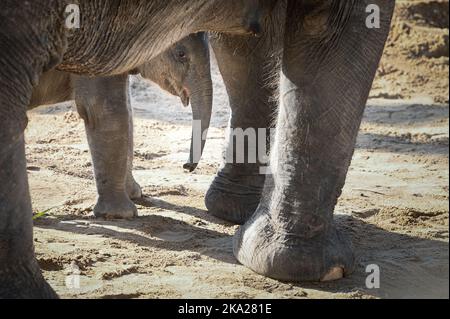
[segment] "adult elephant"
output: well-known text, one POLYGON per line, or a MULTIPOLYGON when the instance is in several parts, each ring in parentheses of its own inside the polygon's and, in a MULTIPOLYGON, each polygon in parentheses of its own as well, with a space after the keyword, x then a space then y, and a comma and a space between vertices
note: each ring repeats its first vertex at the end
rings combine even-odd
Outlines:
MULTIPOLYGON (((245 40, 224 36, 224 42, 215 47, 231 100, 233 111, 232 125, 243 123, 249 127, 267 127, 274 105, 271 101, 273 90, 266 87, 263 69, 282 50, 281 100, 275 144, 272 149, 271 172, 261 192, 263 178, 254 178, 255 165, 239 165, 226 168, 210 190, 220 203, 221 193, 230 194, 229 201, 234 203, 218 211, 218 215, 225 216, 244 206, 237 189, 243 188, 244 199, 262 198, 257 210, 235 236, 234 251, 240 262, 258 272, 271 277, 286 280, 328 280, 340 278, 352 268, 353 258, 348 244, 334 228, 333 210, 343 185, 354 148, 356 136, 368 94, 387 35, 394 4, 393 0, 369 1, 381 8, 380 28, 368 29, 365 23, 368 0, 288 0, 285 20, 267 18, 265 33, 260 39, 245 40), (242 70, 235 68, 223 73, 224 58, 234 67, 241 61, 242 70), (264 114, 252 114, 247 109, 257 107, 264 114), (252 85, 245 94, 244 85, 252 85), (259 119, 252 123, 251 116, 259 119)), ((271 8, 277 1, 266 0, 192 1, 185 3, 178 1, 79 1, 86 14, 81 29, 68 36, 60 16, 64 8, 62 0, 29 2, 6 0, 1 13, 0 47, 9 49, 0 51, 0 85, 4 88, 0 93, 0 119, 3 125, 0 134, 0 297, 55 297, 54 292, 43 279, 34 256, 32 241, 31 209, 26 176, 23 135, 26 119, 25 111, 33 86, 42 72, 56 66, 65 71, 95 76, 116 76, 121 89, 126 85, 124 73, 148 60, 174 42, 191 33, 199 31, 242 31, 255 34, 260 33, 261 6, 271 8), (23 21, 19 28, 12 24, 23 21)), ((283 0, 278 9, 282 15, 283 0)), ((251 205, 244 210, 252 212, 251 205)))
MULTIPOLYGON (((232 113, 230 128, 254 128, 259 135, 257 128, 270 128, 277 101, 273 97, 279 95, 279 106, 276 124, 276 134, 270 161, 271 175, 261 176, 262 162, 250 163, 225 163, 208 191, 205 201, 209 211, 215 216, 242 225, 234 237, 234 254, 242 264, 261 274, 277 279, 291 281, 323 281, 339 279, 353 270, 354 259, 350 244, 337 230, 333 221, 333 212, 343 187, 354 150, 358 132, 365 106, 389 30, 395 0, 289 0, 279 2, 277 9, 265 23, 263 36, 259 38, 246 38, 230 35, 222 35, 211 40, 228 91, 232 113), (280 91, 267 83, 267 79, 280 70, 275 62, 281 56, 280 91)), ((235 144, 230 142, 227 153, 236 153, 235 144)))
MULTIPOLYGON (((132 201, 141 198, 142 194, 141 188, 132 175, 133 157, 133 118, 129 102, 125 99, 127 87, 121 86, 122 78, 112 77, 93 77, 79 76, 53 69, 41 75, 38 85, 34 86, 28 109, 42 105, 59 103, 74 100, 79 114, 83 118, 90 148, 99 198, 93 210, 95 217, 111 218, 131 218, 137 216, 137 209, 132 201), (125 169, 127 171, 124 184, 125 169)), ((198 122, 201 130, 207 132, 210 123, 213 99, 209 49, 206 33, 201 32, 196 34, 191 34, 151 60, 131 71, 132 74, 140 74, 143 78, 154 82, 167 92, 179 97, 184 106, 191 104, 193 119, 193 133, 198 128, 194 127, 198 122)), ((192 134, 189 160, 182 166, 192 172, 197 166, 205 146, 205 138, 199 144, 192 140, 196 134, 192 134)))
MULTIPOLYGON (((232 32, 243 34, 254 34, 260 31, 260 19, 271 10, 272 0, 195 0, 191 1, 167 0, 78 0, 81 17, 80 29, 67 29, 65 11, 70 0, 3 0, 0 12, 0 203, 0 297, 23 298, 56 297, 55 293, 43 278, 34 254, 32 226, 32 213, 27 176, 24 142, 24 130, 27 124, 26 111, 34 89, 43 73, 57 67, 58 70, 84 76, 98 77, 98 89, 111 92, 110 99, 102 100, 105 119, 109 114, 112 119, 102 132, 107 136, 110 129, 124 132, 120 139, 114 141, 115 148, 121 155, 126 157, 130 132, 129 121, 114 120, 120 110, 112 109, 111 105, 124 105, 129 109, 128 90, 128 73, 156 56, 175 43, 190 34, 202 31, 232 32)), ((118 166, 123 175, 116 174, 114 179, 100 179, 98 183, 113 183, 108 189, 113 193, 99 194, 110 198, 106 201, 125 203, 128 199, 124 189, 127 162, 121 161, 118 166)), ((130 206, 117 211, 115 217, 129 217, 130 206)), ((98 154, 106 160, 105 154, 98 154)), ((122 114, 128 112, 123 108, 122 114)))

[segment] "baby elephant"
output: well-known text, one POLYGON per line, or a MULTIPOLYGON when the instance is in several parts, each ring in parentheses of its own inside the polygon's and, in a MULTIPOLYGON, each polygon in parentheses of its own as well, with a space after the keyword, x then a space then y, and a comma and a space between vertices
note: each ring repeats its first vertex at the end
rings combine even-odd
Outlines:
MULTIPOLYGON (((79 114, 84 119, 89 145, 91 151, 97 187, 99 197, 94 212, 95 216, 107 218, 130 218, 137 215, 137 210, 131 199, 141 198, 141 189, 132 176, 133 146, 133 129, 131 108, 128 94, 123 94, 123 80, 129 75, 122 75, 100 78, 83 77, 52 69, 42 75, 38 85, 34 88, 29 108, 33 108, 41 105, 58 103, 74 99, 79 114)), ((184 106, 191 104, 192 108, 194 124, 200 123, 196 129, 206 132, 209 126, 212 108, 212 85, 209 52, 207 37, 203 32, 191 35, 175 44, 170 48, 143 65, 133 70, 130 74, 140 74, 144 78, 156 83, 167 92, 180 97, 184 106)), ((194 135, 193 131, 189 159, 183 168, 193 171, 197 166, 205 145, 205 140, 193 141, 194 135)))

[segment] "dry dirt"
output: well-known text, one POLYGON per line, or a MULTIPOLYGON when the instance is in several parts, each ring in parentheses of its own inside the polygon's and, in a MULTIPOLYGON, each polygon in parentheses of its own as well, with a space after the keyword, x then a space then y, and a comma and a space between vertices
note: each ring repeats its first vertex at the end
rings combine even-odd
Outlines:
POLYGON ((132 103, 135 114, 135 175, 146 196, 138 205, 140 217, 130 221, 109 221, 93 219, 92 211, 96 195, 91 163, 82 123, 70 103, 39 108, 29 113, 30 122, 26 132, 29 179, 35 213, 51 208, 48 214, 35 220, 35 241, 37 257, 48 281, 62 298, 344 298, 449 297, 448 240, 449 233, 448 216, 449 191, 448 170, 449 113, 448 102, 448 2, 399 1, 393 29, 365 115, 347 183, 336 210, 336 219, 340 228, 352 238, 358 261, 355 273, 341 281, 323 284, 294 284, 278 282, 255 274, 236 262, 231 252, 231 238, 236 228, 209 215, 204 207, 203 195, 219 166, 229 112, 226 93, 216 67, 214 66, 215 87, 214 116, 205 155, 198 170, 191 174, 183 172, 182 165, 188 156, 190 132, 190 110, 182 108, 180 101, 135 77, 132 81, 132 103), (381 268, 381 288, 370 290, 365 287, 365 266, 376 263, 381 268), (74 264, 81 269, 80 289, 66 288, 66 277, 74 264))

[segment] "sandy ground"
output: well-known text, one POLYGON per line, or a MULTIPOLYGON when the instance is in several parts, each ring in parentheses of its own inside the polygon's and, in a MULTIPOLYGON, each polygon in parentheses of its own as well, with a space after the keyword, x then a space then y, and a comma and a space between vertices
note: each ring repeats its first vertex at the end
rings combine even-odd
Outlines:
POLYGON ((38 108, 29 113, 30 122, 26 132, 29 176, 34 211, 39 212, 51 208, 47 215, 35 220, 35 241, 37 257, 47 279, 62 298, 348 298, 449 297, 448 214, 449 193, 448 168, 449 115, 448 100, 448 73, 448 25, 435 25, 440 11, 429 22, 416 12, 418 5, 426 14, 437 3, 400 2, 393 32, 367 107, 347 183, 336 210, 336 220, 341 230, 352 238, 357 257, 357 268, 353 275, 337 282, 322 284, 294 284, 278 282, 255 274, 237 263, 232 255, 231 238, 236 228, 209 215, 204 207, 203 196, 219 166, 229 112, 227 98, 221 79, 214 64, 215 91, 214 116, 205 155, 197 171, 191 174, 183 172, 182 165, 188 156, 190 133, 190 108, 183 108, 178 99, 167 95, 158 88, 137 78, 132 79, 132 103, 135 114, 135 175, 146 196, 138 205, 140 218, 129 221, 107 221, 94 219, 91 212, 97 195, 83 125, 70 103, 38 108), (418 40, 408 46, 407 40, 392 43, 401 24, 409 25, 414 32, 433 34, 439 39, 446 34, 446 54, 410 56, 406 52, 414 46, 423 48, 418 40), (367 290, 365 267, 370 264, 379 264, 381 272, 381 288, 367 290), (80 289, 69 289, 66 285, 66 277, 75 263, 80 270, 80 289))

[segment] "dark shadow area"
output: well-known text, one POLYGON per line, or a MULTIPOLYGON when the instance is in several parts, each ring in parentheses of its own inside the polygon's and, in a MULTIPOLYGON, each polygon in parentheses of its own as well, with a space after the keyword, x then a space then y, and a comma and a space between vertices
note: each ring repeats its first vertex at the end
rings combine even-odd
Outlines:
POLYGON ((422 142, 414 141, 411 140, 411 136, 406 136, 402 137, 398 136, 390 136, 378 134, 366 133, 361 132, 358 137, 356 147, 356 149, 362 149, 382 151, 401 154, 411 154, 446 155, 448 156, 449 152, 448 139, 444 141, 433 141, 429 139, 422 142))
POLYGON ((338 281, 326 283, 306 283, 296 284, 297 287, 315 289, 328 292, 343 293, 360 292, 382 298, 449 298, 449 247, 448 243, 436 240, 420 238, 394 232, 390 232, 352 216, 336 215, 336 222, 339 229, 351 239, 355 251, 356 263, 354 271, 350 276, 338 281), (367 289, 366 280, 371 273, 366 271, 366 267, 370 265, 378 265, 380 270, 380 289, 367 289))
POLYGON ((362 149, 386 151, 387 152, 403 154, 415 154, 448 155, 448 145, 449 147, 448 135, 445 131, 434 134, 422 133, 420 127, 430 127, 434 125, 445 128, 445 124, 448 120, 449 116, 449 109, 448 105, 442 105, 434 104, 430 105, 407 102, 401 103, 394 101, 390 105, 389 101, 379 105, 369 103, 366 108, 363 120, 363 123, 377 125, 383 128, 383 132, 391 129, 392 133, 388 134, 367 132, 360 132, 357 142, 356 148, 362 149), (411 127, 411 133, 408 132, 411 127))
MULTIPOLYGON (((198 253, 226 263, 238 264, 232 254, 232 238, 230 235, 199 227, 169 217, 157 215, 145 216, 141 216, 131 220, 112 220, 96 219, 92 217, 73 215, 64 215, 57 218, 41 218, 35 222, 35 227, 46 229, 51 229, 87 235, 100 235, 103 237, 127 242, 141 246, 157 248, 162 250, 177 251, 190 251, 198 253), (208 241, 215 242, 220 242, 222 250, 208 245, 208 241), (137 231, 145 234, 145 236, 130 232, 127 230, 137 231), (119 228, 124 230, 123 232, 111 228, 119 228)), ((173 207, 179 211, 191 215, 199 214, 196 208, 188 207, 184 210, 176 205, 162 201, 156 200, 156 202, 160 202, 164 207, 173 207)))
POLYGON ((391 125, 400 125, 404 126, 409 125, 428 125, 435 122, 449 118, 449 109, 448 105, 441 105, 433 104, 429 105, 408 103, 406 102, 399 104, 396 103, 379 105, 369 103, 366 108, 363 119, 363 122, 367 123, 391 125))
POLYGON ((188 206, 174 204, 169 202, 162 199, 152 197, 144 195, 141 199, 133 200, 137 204, 146 207, 154 207, 177 212, 193 216, 202 219, 211 223, 226 226, 232 226, 233 224, 227 222, 219 219, 208 213, 208 211, 206 210, 188 206))
POLYGON ((413 19, 418 20, 419 23, 428 26, 433 26, 439 28, 449 28, 449 10, 448 3, 435 1, 431 1, 426 3, 419 3, 410 5, 407 9, 408 19, 413 19))
MULTIPOLYGON (((448 243, 436 240, 420 238, 388 231, 351 216, 336 215, 336 222, 340 230, 352 239, 356 257, 356 266, 354 272, 348 277, 338 281, 326 283, 295 283, 294 287, 312 289, 335 293, 353 293, 362 292, 376 297, 387 298, 448 298, 448 291, 449 283, 448 268, 449 248, 448 243), (380 289, 367 289, 366 284, 367 275, 366 267, 373 264, 380 267, 380 289)), ((155 215, 139 217, 133 220, 110 221, 100 220, 95 220, 93 225, 88 225, 78 216, 67 216, 74 223, 62 223, 57 220, 50 220, 45 218, 37 223, 36 227, 47 229, 52 229, 87 235, 100 235, 104 237, 128 242, 141 246, 157 248, 162 250, 177 251, 193 251, 226 263, 237 264, 232 252, 232 237, 225 234, 191 225, 168 217, 155 215), (162 235, 166 232, 189 234, 191 238, 178 242, 166 241, 162 235), (143 236, 135 233, 123 232, 107 228, 109 226, 130 230, 136 230, 149 236, 143 236), (216 247, 210 247, 214 244, 221 243, 216 247)), ((183 207, 166 202, 157 200, 163 208, 173 207, 183 213, 204 215, 203 211, 197 213, 195 208, 183 207)))

